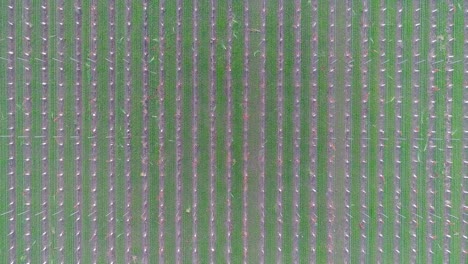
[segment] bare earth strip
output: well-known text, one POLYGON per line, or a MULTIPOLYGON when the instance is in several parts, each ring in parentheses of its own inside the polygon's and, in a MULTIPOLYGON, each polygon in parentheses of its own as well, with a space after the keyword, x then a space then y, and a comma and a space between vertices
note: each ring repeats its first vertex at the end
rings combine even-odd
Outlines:
POLYGON ((401 167, 402 159, 401 161, 402 153, 401 149, 402 147, 402 83, 402 66, 403 54, 402 31, 402 14, 403 10, 402 5, 402 1, 400 0, 397 5, 396 30, 396 61, 395 83, 396 87, 395 92, 395 110, 396 114, 395 125, 395 167, 394 186, 395 190, 394 199, 395 212, 394 229, 395 234, 393 246, 394 250, 394 260, 399 263, 401 254, 400 250, 401 246, 400 244, 401 238, 401 167))
POLYGON ((216 61, 216 51, 217 39, 216 30, 217 8, 217 1, 211 0, 210 7, 210 61, 209 80, 210 84, 209 95, 209 116, 210 124, 209 147, 209 161, 210 159, 209 172, 210 177, 209 184, 209 215, 210 213, 209 222, 209 261, 211 264, 216 263, 215 257, 216 239, 216 204, 216 161, 216 140, 217 136, 216 127, 216 84, 217 80, 216 61))
POLYGON ((97 93, 98 89, 97 84, 98 83, 97 76, 97 21, 98 17, 97 6, 97 0, 91 0, 91 24, 90 57, 89 57, 91 69, 91 92, 90 96, 91 114, 91 142, 90 165, 91 189, 90 209, 91 225, 91 236, 90 241, 92 253, 92 257, 91 260, 93 264, 97 263, 98 255, 98 238, 97 207, 97 187, 98 177, 97 172, 98 146, 98 140, 97 136, 98 134, 97 127, 98 123, 97 108, 98 107, 97 100, 97 93))
POLYGON ((410 187, 410 213, 411 211, 410 220, 411 218, 410 227, 410 262, 412 263, 416 262, 418 242, 417 241, 417 233, 418 219, 417 215, 418 211, 417 194, 417 186, 419 165, 420 165, 419 151, 420 125, 419 121, 420 119, 419 113, 420 105, 420 76, 419 72, 420 50, 421 18, 421 13, 419 0, 413 2, 414 7, 413 16, 413 32, 412 51, 413 55, 412 62, 413 63, 412 80, 411 117, 411 164, 410 187))
POLYGON ((165 112, 164 102, 165 100, 165 38, 166 31, 165 26, 165 14, 166 4, 165 0, 161 0, 159 4, 159 80, 158 89, 159 111, 158 116, 159 124, 158 122, 159 159, 158 163, 159 171, 158 215, 158 242, 159 246, 158 253, 158 263, 165 263, 165 212, 166 210, 164 202, 165 176, 166 169, 165 166, 166 158, 165 153, 166 149, 165 142, 166 133, 165 112))
POLYGON ((360 262, 363 263, 367 262, 368 220, 369 222, 368 215, 368 149, 369 135, 368 131, 369 91, 368 63, 369 51, 369 41, 368 37, 369 25, 369 4, 367 0, 363 1, 362 23, 361 30, 361 55, 362 91, 362 95, 361 102, 362 106, 361 115, 361 179, 360 196, 361 224, 361 237, 360 258, 360 262))
POLYGON ((9 137, 8 146, 8 168, 7 172, 8 176, 8 182, 9 202, 8 206, 9 212, 9 218, 8 220, 9 224, 8 241, 9 245, 8 249, 9 255, 9 263, 14 263, 16 258, 16 243, 17 245, 16 236, 16 170, 15 172, 16 164, 16 131, 15 126, 16 118, 16 84, 15 79, 16 67, 15 62, 16 58, 16 38, 15 34, 16 30, 15 11, 15 0, 10 0, 8 4, 8 54, 7 75, 8 99, 7 97, 8 105, 8 131, 9 137))
POLYGON ((429 38, 430 44, 428 61, 430 69, 429 68, 428 97, 429 120, 428 125, 428 145, 427 164, 428 184, 427 182, 428 189, 427 198, 428 208, 428 213, 427 217, 428 221, 427 227, 428 231, 427 242, 427 259, 428 263, 432 263, 433 259, 433 251, 435 235, 435 196, 434 181, 435 151, 436 146, 433 138, 435 131, 435 121, 436 117, 435 108, 435 79, 434 81, 435 69, 433 63, 435 61, 436 53, 436 22, 437 16, 436 1, 432 0, 430 2, 430 33, 429 38))
POLYGON ((115 32, 115 0, 110 0, 108 3, 108 14, 109 18, 108 23, 108 31, 109 37, 108 42, 109 46, 108 63, 108 117, 108 186, 108 196, 107 221, 108 225, 107 230, 107 254, 109 263, 115 263, 116 259, 115 252, 116 212, 115 205, 115 137, 115 127, 116 123, 115 118, 115 91, 116 87, 115 82, 116 74, 115 67, 116 61, 115 32))
POLYGON ((132 201, 132 193, 131 170, 131 120, 130 122, 131 110, 132 83, 131 74, 131 52, 132 48, 131 43, 131 35, 132 27, 131 23, 132 19, 132 13, 131 0, 127 0, 125 7, 125 17, 126 21, 125 38, 125 63, 124 70, 125 68, 124 79, 125 84, 124 101, 124 135, 125 139, 124 146, 124 166, 125 188, 124 228, 125 238, 124 244, 125 250, 125 262, 128 263, 132 261, 132 233, 131 235, 132 219, 131 209, 132 201))
POLYGON ((24 219, 24 233, 25 251, 23 256, 25 257, 25 263, 31 263, 31 248, 32 244, 31 237, 31 182, 32 158, 31 151, 32 153, 31 138, 31 116, 32 112, 31 93, 31 84, 32 80, 31 65, 31 54, 32 50, 31 45, 31 30, 32 26, 31 21, 31 0, 25 0, 23 3, 23 39, 24 37, 23 47, 24 87, 24 97, 23 101, 24 109, 24 126, 23 131, 24 143, 24 159, 23 163, 24 169, 24 187, 23 192, 25 208, 24 219))
POLYGON ((182 262, 182 197, 183 192, 182 179, 182 100, 182 51, 182 0, 177 0, 176 43, 176 117, 176 156, 175 179, 176 183, 175 228, 175 235, 176 263, 178 264, 182 262))
POLYGON ((261 11, 260 44, 260 81, 259 85, 260 91, 260 138, 259 161, 259 194, 260 222, 259 261, 262 264, 265 262, 265 147, 266 137, 265 130, 266 88, 266 0, 261 0, 261 11))
POLYGON ((345 221, 344 226, 343 259, 344 263, 351 263, 351 182, 351 131, 352 127, 351 120, 352 120, 351 113, 351 102, 352 80, 353 69, 352 40, 352 0, 346 0, 345 13, 345 73, 344 88, 345 104, 344 108, 345 114, 344 113, 345 139, 344 137, 345 145, 344 161, 345 169, 345 190, 344 209, 345 207, 344 218, 345 221))
POLYGON ((233 148, 232 144, 233 140, 233 114, 232 75, 232 53, 233 31, 233 26, 234 20, 232 8, 232 0, 228 0, 228 19, 227 40, 226 63, 227 64, 226 77, 227 110, 227 125, 226 148, 227 157, 226 174, 227 201, 226 230, 226 263, 230 264, 232 260, 232 227, 233 229, 232 220, 232 178, 233 156, 233 148))
POLYGON ((50 250, 49 246, 50 242, 49 233, 50 224, 49 219, 49 186, 50 182, 49 177, 49 120, 48 122, 49 114, 48 100, 49 94, 49 21, 48 23, 49 15, 49 4, 48 0, 43 0, 41 6, 41 43, 42 47, 41 58, 41 83, 42 87, 41 108, 41 138, 42 136, 41 145, 41 176, 42 174, 41 183, 42 181, 41 190, 42 188, 41 204, 41 263, 48 263, 50 258, 50 250))
POLYGON ((82 95, 82 22, 82 5, 81 0, 76 0, 74 5, 75 9, 75 56, 74 58, 76 63, 75 70, 75 129, 74 133, 75 139, 74 145, 75 167, 75 202, 74 200, 75 234, 74 240, 75 248, 75 263, 81 263, 82 259, 82 203, 83 199, 82 194, 82 141, 82 128, 83 124, 82 117, 83 108, 82 95))
POLYGON ((447 59, 445 71, 446 73, 446 108, 444 119, 445 117, 445 160, 444 169, 445 167, 444 176, 444 218, 445 222, 444 227, 444 236, 443 243, 444 259, 448 261, 451 259, 451 234, 450 230, 452 225, 451 219, 452 199, 451 189, 453 160, 452 159, 452 125, 453 93, 453 62, 454 58, 453 51, 453 31, 454 23, 453 18, 454 6, 452 1, 449 1, 447 17, 447 26, 446 30, 447 40, 446 47, 447 59))
POLYGON ((336 175, 335 165, 336 167, 335 158, 336 143, 335 126, 336 107, 335 102, 336 98, 335 91, 335 71, 336 69, 335 40, 336 6, 336 2, 332 0, 329 3, 329 22, 328 35, 329 39, 328 70, 328 138, 327 151, 328 155, 327 166, 327 170, 328 174, 326 195, 327 199, 327 251, 328 255, 327 259, 329 263, 334 263, 334 237, 335 223, 334 188, 334 183, 336 175))
POLYGON ((242 150, 243 154, 242 169, 243 180, 242 187, 242 245, 243 251, 242 256, 242 262, 245 264, 248 262, 248 175, 249 150, 248 143, 249 117, 248 115, 249 111, 249 86, 250 74, 249 70, 250 52, 250 21, 249 2, 248 0, 244 0, 244 8, 243 12, 244 20, 244 35, 243 74, 243 117, 242 150))
MULTIPOLYGON (((318 132, 318 63, 319 59, 318 50, 318 1, 314 0, 311 4, 311 15, 312 19, 311 36, 311 44, 310 91, 310 118, 309 131, 310 135, 309 144, 309 169, 310 201, 309 208, 310 234, 310 243, 309 262, 316 262, 317 238, 317 227, 318 223, 317 212, 317 154, 318 132)), ((284 43, 281 41, 281 56, 283 56, 284 43)), ((284 59, 281 57, 282 61, 281 70, 283 67, 284 59)), ((283 14, 281 14, 281 22, 283 19, 283 14)), ((280 98, 283 98, 282 93, 280 98)), ((277 153, 280 153, 279 148, 277 153)), ((281 159, 281 166, 282 164, 282 157, 281 159)), ((284 111, 282 105, 282 111, 284 111)), ((278 139, 280 138, 278 134, 278 139)))
POLYGON ((387 74, 386 65, 387 56, 386 52, 387 48, 386 31, 387 30, 386 19, 387 6, 385 1, 382 1, 380 5, 380 11, 379 15, 380 27, 379 35, 380 55, 379 85, 378 118, 378 158, 377 156, 378 163, 377 170, 378 182, 377 191, 378 195, 377 216, 377 263, 383 263, 384 233, 384 190, 385 179, 384 170, 384 157, 386 140, 385 129, 385 106, 387 85, 386 82, 387 74))
POLYGON ((464 82, 463 87, 463 144, 463 165, 462 196, 462 205, 461 210, 462 216, 461 235, 462 233, 461 253, 461 257, 460 259, 461 263, 465 263, 468 259, 468 6, 465 6, 464 15, 465 26, 464 27, 464 73, 463 78, 464 82))
POLYGON ((294 30, 294 68, 293 72, 294 92, 293 119, 293 172, 292 174, 293 180, 292 214, 293 212, 292 221, 293 236, 292 247, 292 255, 293 263, 300 263, 299 244, 299 227, 300 223, 299 208, 300 195, 299 191, 300 187, 300 125, 300 113, 301 81, 301 0, 294 0, 294 22, 293 26, 294 30))
POLYGON ((199 211, 198 207, 199 201, 198 190, 199 186, 198 181, 199 177, 198 174, 200 154, 199 151, 199 115, 200 111, 199 102, 199 41, 200 32, 199 25, 200 20, 199 15, 199 0, 193 0, 193 16, 192 20, 193 28, 193 47, 192 62, 193 66, 192 75, 192 139, 192 212, 192 259, 193 263, 199 263, 199 252, 198 215, 199 211))
POLYGON ((57 46, 57 55, 58 75, 57 79, 58 85, 58 92, 57 99, 58 97, 57 114, 57 138, 56 138, 58 146, 57 155, 58 159, 57 166, 58 166, 57 173, 57 201, 58 205, 57 210, 57 235, 58 233, 57 243, 58 257, 57 262, 61 264, 65 264, 64 253, 64 186, 64 139, 65 135, 64 126, 64 112, 65 82, 65 75, 64 62, 65 58, 64 19, 64 0, 57 0, 57 7, 58 11, 57 16, 58 29, 57 36, 58 41, 57 46))

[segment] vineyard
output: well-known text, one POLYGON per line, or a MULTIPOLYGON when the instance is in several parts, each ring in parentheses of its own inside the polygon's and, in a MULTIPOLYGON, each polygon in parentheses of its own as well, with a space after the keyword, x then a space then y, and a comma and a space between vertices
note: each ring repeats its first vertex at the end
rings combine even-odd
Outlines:
POLYGON ((173 0, 101 0, 0 0, 0 215, 0 263, 468 263, 468 3, 464 1, 316 0, 173 0))

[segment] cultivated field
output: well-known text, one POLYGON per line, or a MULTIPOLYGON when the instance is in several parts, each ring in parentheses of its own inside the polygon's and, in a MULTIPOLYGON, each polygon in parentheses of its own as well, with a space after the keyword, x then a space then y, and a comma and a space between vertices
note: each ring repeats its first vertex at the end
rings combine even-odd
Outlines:
POLYGON ((382 263, 468 263, 468 25, 468 6, 464 1, 314 0, 209 0, 137 0, 0 0, 0 263, 382 263))

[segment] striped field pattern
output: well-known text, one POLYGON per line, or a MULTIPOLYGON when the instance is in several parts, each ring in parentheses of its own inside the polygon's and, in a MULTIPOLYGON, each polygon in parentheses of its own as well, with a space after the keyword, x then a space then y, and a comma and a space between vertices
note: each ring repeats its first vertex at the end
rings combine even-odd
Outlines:
POLYGON ((141 0, 0 0, 0 209, 0 263, 468 263, 468 2, 460 0, 437 1, 369 0, 208 0, 141 0))

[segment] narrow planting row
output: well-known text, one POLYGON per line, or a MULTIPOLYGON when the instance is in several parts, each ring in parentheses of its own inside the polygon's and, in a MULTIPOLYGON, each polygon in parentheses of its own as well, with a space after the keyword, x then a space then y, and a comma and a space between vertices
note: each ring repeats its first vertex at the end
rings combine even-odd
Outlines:
POLYGON ((345 4, 345 58, 345 68, 344 91, 345 101, 344 112, 345 146, 344 160, 345 164, 345 180, 344 219, 345 220, 344 227, 344 250, 343 254, 344 263, 351 263, 351 164, 352 160, 351 153, 352 119, 351 110, 352 82, 353 66, 352 43, 352 0, 347 0, 345 4))
POLYGON ((265 260, 265 144, 266 140, 265 127, 266 120, 265 116, 266 108, 266 11, 266 0, 261 0, 261 9, 260 42, 260 82, 259 86, 260 90, 260 138, 259 161, 259 195, 258 200, 260 211, 260 222, 259 263, 263 264, 265 260))
POLYGON ((31 249, 32 245, 31 232, 31 181, 32 159, 31 131, 32 121, 31 117, 32 111, 32 107, 31 98, 32 94, 31 85, 32 80, 31 57, 32 50, 31 43, 31 31, 32 27, 31 14, 31 0, 25 0, 23 3, 23 39, 23 55, 24 83, 23 104, 24 108, 23 131, 23 135, 24 139, 23 144, 23 154, 24 158, 23 163, 24 189, 22 190, 24 198, 24 235, 25 251, 24 253, 25 263, 31 263, 31 249))
POLYGON ((248 141, 249 119, 249 109, 250 73, 249 69, 250 59, 250 21, 249 2, 248 0, 244 0, 244 7, 243 11, 244 21, 244 44, 243 67, 243 109, 242 113, 243 117, 242 152, 243 152, 242 173, 243 182, 242 185, 242 242, 243 254, 242 261, 244 264, 248 263, 248 175, 248 170, 249 152, 248 141))
POLYGON ((301 0, 294 0, 294 19, 293 23, 294 33, 294 55, 293 80, 294 92, 293 115, 293 163, 292 180, 293 184, 292 205, 292 231, 293 235, 292 248, 292 259, 295 264, 300 263, 299 244, 299 240, 300 232, 299 228, 300 224, 300 213, 299 209, 300 195, 300 131, 301 124, 300 119, 300 106, 301 88, 302 84, 301 79, 301 21, 301 0))
POLYGON ((177 0, 176 4, 177 6, 176 17, 176 117, 175 115, 176 121, 176 162, 175 171, 176 191, 175 226, 176 258, 175 260, 177 264, 182 263, 182 196, 182 148, 182 96, 182 21, 182 0, 177 0))
MULTIPOLYGON (((317 227, 318 223, 317 192, 317 169, 318 122, 318 64, 319 60, 318 45, 318 0, 311 1, 311 15, 312 19, 311 32, 311 50, 310 86, 310 118, 309 131, 310 135, 309 142, 309 178, 310 198, 309 209, 310 233, 309 262, 313 263, 316 261, 317 251, 317 227)), ((281 56, 282 63, 284 63, 283 53, 284 43, 282 42, 278 45, 282 45, 281 56)), ((283 65, 282 65, 281 69, 282 79, 284 74, 282 73, 283 65)), ((282 22, 283 14, 281 14, 281 24, 282 22)))
POLYGON ((91 13, 90 52, 89 57, 91 72, 90 102, 91 114, 91 147, 90 162, 91 192, 90 206, 91 228, 91 234, 90 241, 92 253, 91 262, 94 264, 98 263, 98 232, 97 213, 98 193, 97 195, 98 181, 97 169, 98 161, 98 104, 97 100, 98 88, 98 83, 97 62, 98 56, 97 52, 98 36, 97 19, 98 21, 97 0, 91 0, 91 13))
POLYGON ((419 0, 413 2, 413 30, 412 51, 413 55, 412 62, 412 85, 411 108, 411 155, 410 195, 410 213, 411 211, 410 220, 410 262, 416 262, 417 250, 418 245, 417 240, 418 215, 417 190, 417 186, 419 173, 418 172, 421 161, 419 157, 420 153, 419 147, 420 129, 420 118, 419 114, 420 110, 420 76, 419 71, 420 52, 421 12, 419 0))
POLYGON ((158 128, 159 154, 158 168, 159 166, 159 182, 158 205, 158 242, 159 246, 158 253, 158 263, 165 263, 165 222, 166 218, 165 216, 166 210, 164 200, 165 193, 166 159, 166 144, 165 146, 166 135, 165 102, 165 47, 166 49, 165 40, 166 30, 165 21, 166 0, 161 0, 159 4, 159 75, 158 94, 159 104, 158 121, 159 119, 158 128))
POLYGON ((463 78, 464 82, 463 87, 463 134, 462 132, 463 138, 462 142, 463 148, 463 152, 462 187, 462 201, 461 214, 462 212, 461 231, 462 236, 461 243, 461 256, 460 263, 466 263, 468 256, 468 7, 465 7, 464 12, 464 37, 465 35, 464 44, 464 71, 463 78))
POLYGON ((209 94, 209 121, 210 123, 209 148, 209 191, 209 261, 211 264, 215 263, 216 233, 216 177, 216 146, 217 142, 216 119, 216 108, 217 104, 216 97, 217 68, 216 57, 217 36, 216 31, 217 7, 217 1, 211 0, 210 5, 210 46, 209 81, 210 85, 209 94))
POLYGON ((56 246, 58 251, 57 262, 61 264, 65 264, 64 247, 65 240, 64 233, 64 165, 64 159, 65 155, 64 150, 64 136, 65 138, 64 113, 65 106, 64 104, 66 87, 65 86, 65 71, 64 67, 65 53, 65 30, 64 25, 65 21, 64 14, 64 0, 57 0, 57 7, 58 11, 57 16, 57 37, 58 41, 57 46, 57 61, 58 71, 57 82, 58 86, 57 91, 57 98, 58 102, 57 107, 57 155, 58 159, 57 164, 57 222, 57 244, 56 246))
POLYGON ((387 82, 386 83, 387 75, 386 65, 387 55, 387 38, 386 40, 387 29, 386 18, 387 6, 383 0, 380 5, 379 20, 379 33, 380 59, 379 63, 380 67, 379 72, 379 87, 378 110, 378 154, 377 158, 378 162, 377 171, 377 175, 378 179, 377 184, 377 194, 378 198, 377 207, 377 263, 383 263, 384 238, 384 187, 385 183, 384 164, 384 157, 386 149, 386 145, 385 122, 386 124, 385 110, 387 82))
POLYGON ((335 88, 336 82, 335 77, 336 65, 335 34, 336 12, 336 2, 332 0, 329 3, 329 19, 328 38, 329 42, 328 49, 328 136, 327 153, 328 157, 327 162, 327 188, 326 192, 327 202, 327 245, 328 261, 332 263, 334 262, 334 240, 335 218, 334 196, 335 168, 336 165, 335 160, 336 141, 335 128, 336 123, 335 119, 336 113, 336 93, 335 88))
POLYGON ((233 26, 234 20, 232 8, 232 0, 228 0, 228 20, 227 39, 226 62, 227 68, 226 75, 227 113, 227 124, 226 147, 227 162, 226 169, 226 184, 227 192, 226 196, 227 200, 226 230, 226 263, 230 264, 232 255, 232 180, 233 154, 233 148, 232 144, 233 140, 233 114, 232 77, 232 52, 233 30, 233 26))
POLYGON ((200 20, 199 15, 199 0, 194 0, 193 5, 193 15, 192 19, 193 29, 193 45, 192 62, 193 66, 192 71, 192 131, 191 129, 192 137, 192 214, 192 258, 194 263, 199 263, 198 216, 198 210, 199 197, 198 199, 199 178, 198 174, 200 153, 199 152, 199 115, 200 111, 199 102, 199 41, 200 32, 199 25, 200 20))
POLYGON ((437 34, 436 29, 436 24, 438 11, 436 7, 437 1, 431 0, 430 3, 430 29, 429 38, 430 44, 428 62, 429 66, 428 99, 429 118, 428 123, 428 141, 427 164, 428 181, 427 186, 428 190, 427 195, 428 210, 427 215, 428 220, 427 225, 428 234, 427 239, 427 257, 428 263, 432 263, 433 259, 434 249, 435 229, 435 176, 434 172, 435 168, 435 156, 436 146, 434 140, 436 130, 435 123, 436 125, 435 99, 436 101, 435 93, 437 89, 435 82, 435 74, 436 70, 434 66, 436 55, 437 34))
POLYGON ((41 73, 41 83, 42 87, 41 102, 41 157, 41 182, 42 180, 41 189, 42 190, 41 197, 41 263, 47 263, 50 258, 50 245, 49 230, 50 226, 49 213, 49 187, 50 183, 49 160, 49 109, 48 103, 49 91, 49 20, 49 4, 47 0, 43 0, 41 4, 41 73))
POLYGON ((369 75, 368 71, 369 55, 369 1, 363 1, 362 24, 360 29, 361 31, 361 73, 362 79, 361 102, 362 106, 361 115, 361 160, 360 164, 361 168, 360 187, 360 211, 361 217, 360 222, 361 229, 360 260, 361 264, 367 262, 368 228, 369 221, 368 212, 368 154, 369 134, 368 130, 369 120, 369 75))
POLYGON ((444 237, 443 241, 444 259, 449 261, 451 258, 451 243, 452 239, 451 230, 452 223, 451 219, 452 201, 452 195, 451 191, 452 185, 452 170, 453 164, 452 151, 453 147, 452 142, 452 125, 453 93, 453 59, 454 61, 453 49, 454 35, 453 37, 454 19, 454 14, 455 8, 452 1, 448 1, 448 8, 446 30, 447 37, 446 52, 446 66, 445 70, 446 76, 446 97, 445 99, 446 107, 444 116, 445 120, 445 155, 444 172, 445 174, 443 188, 444 186, 444 237))
POLYGON ((401 208, 402 204, 401 197, 401 176, 402 172, 401 168, 402 160, 402 125, 403 127, 402 118, 402 88, 403 84, 402 82, 403 74, 402 67, 403 69, 402 61, 403 61, 402 18, 403 9, 401 0, 397 2, 396 23, 396 42, 395 51, 396 55, 395 68, 396 69, 395 76, 395 113, 396 117, 395 122, 395 151, 394 149, 395 165, 394 188, 395 189, 394 200, 395 213, 394 226, 394 243, 393 247, 394 251, 394 259, 396 262, 400 261, 401 251, 400 253, 401 243, 401 230, 402 212, 401 208))
POLYGON ((126 21, 125 26, 125 38, 124 73, 125 90, 124 95, 124 165, 125 189, 124 221, 124 232, 125 236, 124 243, 125 252, 124 254, 125 262, 129 264, 132 260, 132 212, 132 190, 131 167, 131 163, 132 159, 131 154, 132 150, 131 143, 131 112, 132 104, 131 99, 133 86, 132 85, 132 73, 131 69, 132 49, 131 41, 132 23, 131 24, 132 16, 132 5, 131 0, 126 0, 125 5, 125 17, 126 21))
POLYGON ((74 134, 75 140, 74 144, 75 168, 75 201, 74 205, 75 235, 74 241, 75 247, 75 263, 81 263, 82 259, 82 210, 83 206, 82 183, 82 160, 83 156, 82 145, 82 134, 83 120, 82 116, 83 112, 82 87, 82 5, 81 0, 75 0, 75 34, 75 68, 75 129, 74 134))
POLYGON ((142 101, 143 114, 142 119, 142 141, 141 166, 142 202, 142 206, 141 219, 142 223, 141 227, 142 259, 141 257, 142 263, 148 263, 149 255, 150 253, 148 231, 149 233, 148 213, 149 194, 148 187, 149 149, 149 98, 149 41, 150 43, 148 32, 148 1, 146 0, 143 3, 143 29, 142 52, 143 56, 142 63, 142 80, 143 84, 142 91, 143 96, 142 101))

